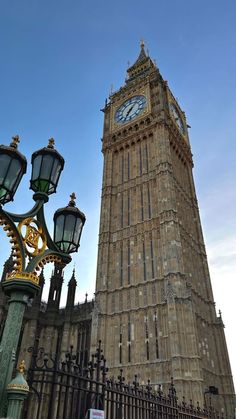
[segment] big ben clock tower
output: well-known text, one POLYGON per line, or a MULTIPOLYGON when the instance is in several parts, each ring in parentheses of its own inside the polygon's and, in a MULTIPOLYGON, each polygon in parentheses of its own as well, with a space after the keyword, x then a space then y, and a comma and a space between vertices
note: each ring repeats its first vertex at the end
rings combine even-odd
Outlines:
POLYGON ((122 367, 127 380, 131 381, 136 373, 141 384, 150 379, 152 385, 162 384, 164 390, 168 387, 172 376, 176 385, 177 393, 203 405, 204 401, 204 391, 211 386, 217 387, 220 394, 212 399, 214 406, 228 414, 234 414, 234 390, 222 321, 216 314, 192 173, 193 165, 185 115, 153 61, 146 53, 142 42, 139 56, 135 63, 129 68, 125 85, 111 95, 104 109, 104 122, 103 143, 104 165, 96 287, 96 309, 94 313, 92 339, 94 347, 101 338, 111 375, 117 376, 122 367))

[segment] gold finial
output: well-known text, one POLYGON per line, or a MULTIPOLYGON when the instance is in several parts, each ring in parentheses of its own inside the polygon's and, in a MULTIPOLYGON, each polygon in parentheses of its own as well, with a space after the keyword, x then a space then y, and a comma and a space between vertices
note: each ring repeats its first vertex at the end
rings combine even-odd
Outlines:
POLYGON ((143 49, 145 46, 144 40, 142 38, 140 42, 140 47, 143 49))
POLYGON ((17 149, 17 146, 20 141, 19 136, 20 135, 16 135, 12 137, 12 141, 13 140, 10 145, 12 147, 16 149, 17 149))
POLYGON ((48 142, 48 148, 52 148, 53 150, 55 143, 55 141, 53 137, 49 139, 48 142))
POLYGON ((18 371, 23 374, 24 374, 24 373, 26 369, 25 361, 23 360, 22 360, 18 368, 18 371))

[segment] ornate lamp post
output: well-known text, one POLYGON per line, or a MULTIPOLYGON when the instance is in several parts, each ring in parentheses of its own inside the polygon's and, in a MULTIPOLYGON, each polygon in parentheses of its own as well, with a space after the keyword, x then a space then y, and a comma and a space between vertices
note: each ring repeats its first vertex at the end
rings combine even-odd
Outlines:
POLYGON ((34 297, 39 290, 39 271, 47 262, 57 262, 65 265, 71 261, 70 253, 78 251, 80 239, 86 216, 75 207, 75 194, 71 194, 71 199, 67 207, 57 210, 54 216, 54 241, 49 235, 44 216, 44 204, 49 200, 48 196, 56 191, 59 178, 64 166, 64 159, 54 148, 54 140, 50 138, 48 146, 32 154, 32 171, 30 187, 34 192, 33 198, 36 203, 31 210, 24 214, 15 214, 4 211, 2 206, 12 200, 23 175, 26 171, 27 162, 25 158, 17 149, 19 137, 15 136, 10 146, 0 146, 0 223, 10 240, 14 262, 14 267, 2 284, 4 291, 9 297, 9 308, 0 346, 0 416, 2 416, 6 399, 5 389, 11 378, 12 370, 12 356, 16 351, 25 308, 29 298, 34 297))

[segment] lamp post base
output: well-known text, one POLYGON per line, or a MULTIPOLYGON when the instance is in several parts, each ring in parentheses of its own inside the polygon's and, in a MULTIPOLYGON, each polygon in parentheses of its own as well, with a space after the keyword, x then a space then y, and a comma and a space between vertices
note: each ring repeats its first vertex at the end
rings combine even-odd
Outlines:
POLYGON ((34 297, 39 290, 39 286, 31 281, 22 279, 5 280, 2 284, 5 294, 9 296, 9 306, 7 316, 0 346, 0 416, 3 416, 6 405, 6 387, 11 379, 13 366, 12 359, 12 355, 17 349, 19 337, 23 319, 25 308, 29 298, 34 297))

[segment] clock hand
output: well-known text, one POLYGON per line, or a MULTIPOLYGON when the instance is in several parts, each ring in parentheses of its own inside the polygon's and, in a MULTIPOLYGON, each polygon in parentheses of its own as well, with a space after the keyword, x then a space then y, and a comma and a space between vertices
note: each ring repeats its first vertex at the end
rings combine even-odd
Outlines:
POLYGON ((126 119, 128 117, 134 106, 134 104, 128 111, 126 115, 126 119))

